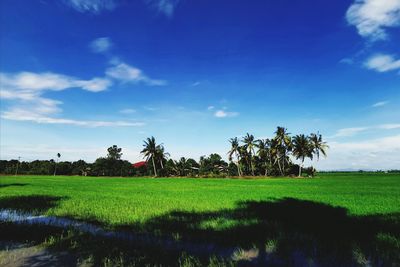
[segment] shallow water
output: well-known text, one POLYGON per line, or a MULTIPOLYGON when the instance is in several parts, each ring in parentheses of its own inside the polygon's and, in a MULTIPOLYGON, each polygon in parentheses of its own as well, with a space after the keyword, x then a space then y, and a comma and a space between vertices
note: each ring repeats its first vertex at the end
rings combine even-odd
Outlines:
POLYGON ((205 243, 196 243, 181 241, 177 241, 169 237, 158 237, 150 234, 136 233, 124 231, 114 231, 106 230, 99 226, 92 224, 71 219, 59 217, 40 215, 36 216, 32 214, 19 212, 14 210, 10 210, 0 210, 0 221, 17 223, 18 224, 43 225, 53 226, 67 229, 72 228, 79 231, 101 237, 112 238, 129 241, 136 244, 140 244, 140 246, 159 246, 166 249, 177 250, 184 250, 190 253, 197 254, 202 254, 206 255, 215 254, 222 256, 229 256, 234 252, 235 248, 225 248, 219 247, 213 244, 205 243))
MULTIPOLYGON (((17 224, 40 225, 45 225, 58 227, 66 229, 72 228, 81 232, 88 233, 97 236, 128 241, 139 247, 151 247, 158 246, 168 250, 172 250, 185 251, 193 255, 204 256, 217 255, 220 257, 233 259, 236 257, 235 261, 239 261, 239 263, 245 261, 244 265, 264 265, 285 266, 289 263, 292 266, 335 266, 330 264, 326 265, 326 262, 334 263, 336 259, 326 259, 320 260, 308 258, 300 249, 295 251, 287 258, 283 259, 273 253, 266 253, 257 249, 243 250, 237 247, 223 247, 210 243, 199 242, 179 241, 169 237, 160 237, 149 234, 137 233, 125 231, 110 231, 96 225, 71 219, 59 217, 40 215, 35 215, 7 209, 8 210, 0 210, 0 222, 12 222, 17 224), (241 251, 240 255, 237 259, 238 251, 241 251)), ((360 266, 351 260, 344 265, 349 266, 360 266)), ((360 264, 366 266, 371 266, 368 264, 360 264)))

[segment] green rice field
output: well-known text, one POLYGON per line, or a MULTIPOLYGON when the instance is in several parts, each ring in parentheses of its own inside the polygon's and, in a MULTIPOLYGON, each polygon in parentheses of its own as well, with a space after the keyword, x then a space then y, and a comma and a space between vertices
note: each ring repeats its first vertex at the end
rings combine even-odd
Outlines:
MULTIPOLYGON (((109 226, 124 225, 134 223, 141 223, 158 216, 174 211, 201 212, 217 211, 223 209, 234 209, 238 203, 245 201, 271 201, 288 198, 324 203, 334 207, 342 207, 346 209, 353 215, 368 215, 396 213, 400 212, 400 174, 370 173, 322 173, 315 178, 305 179, 281 178, 251 179, 214 179, 192 178, 131 178, 44 176, 0 176, 0 208, 9 208, 11 198, 37 196, 56 197, 58 202, 42 212, 46 214, 93 221, 109 226)), ((18 205, 18 201, 14 201, 11 205, 18 205)), ((30 205, 31 210, 35 210, 34 206, 30 205)), ((20 205, 27 207, 26 202, 20 205)))

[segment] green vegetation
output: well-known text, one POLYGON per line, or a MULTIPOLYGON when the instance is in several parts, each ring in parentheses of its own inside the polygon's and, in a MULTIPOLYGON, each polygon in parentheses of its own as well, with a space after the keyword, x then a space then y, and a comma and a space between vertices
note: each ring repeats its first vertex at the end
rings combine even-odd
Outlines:
POLYGON ((302 171, 308 176, 314 176, 316 170, 312 167, 303 169, 303 163, 306 158, 319 160, 320 154, 326 156, 327 144, 322 139, 322 135, 313 133, 308 136, 303 134, 291 136, 284 127, 277 127, 274 138, 268 139, 255 139, 254 135, 247 133, 240 141, 237 137, 229 139, 231 147, 227 153, 229 163, 223 160, 219 154, 213 153, 208 156, 201 156, 198 163, 195 159, 182 157, 178 160, 171 159, 163 144, 157 144, 154 137, 147 138, 144 142, 141 153, 146 161, 133 164, 126 160, 121 160, 122 149, 115 145, 107 149, 107 156, 96 159, 94 163, 88 163, 82 160, 71 162, 59 162, 61 154, 57 152, 56 159, 27 162, 18 160, 0 160, 0 174, 28 174, 47 175, 51 174, 93 176, 158 176, 205 177, 250 176, 301 176, 302 171), (300 165, 294 163, 293 159, 300 160, 300 165))
POLYGON ((92 238, 82 233, 43 229, 32 231, 21 226, 4 223, 0 225, 0 233, 9 240, 20 239, 42 241, 46 247, 74 251, 100 265, 118 261, 135 264, 157 264, 198 266, 222 262, 228 259, 227 265, 235 265, 243 261, 262 265, 269 264, 287 267, 293 259, 293 252, 301 250, 303 260, 314 261, 323 266, 334 262, 338 265, 377 264, 388 266, 400 264, 400 198, 400 174, 370 173, 323 173, 312 179, 280 178, 257 179, 141 178, 115 178, 52 176, 6 176, 0 178, 0 208, 67 217, 98 223, 108 228, 137 232, 147 232, 157 236, 168 236, 180 241, 213 243, 223 247, 237 248, 226 259, 216 258, 211 254, 202 256, 185 254, 185 250, 167 254, 162 247, 142 248, 132 248, 130 244, 99 238, 92 238))
POLYGON ((44 195, 62 198, 56 207, 51 208, 47 211, 47 215, 66 216, 87 220, 95 220, 108 225, 117 225, 143 221, 175 210, 188 211, 215 211, 221 209, 234 208, 238 202, 250 200, 260 201, 281 199, 287 197, 324 203, 334 206, 339 206, 348 209, 351 214, 360 215, 400 212, 400 174, 370 173, 324 173, 313 179, 292 179, 282 178, 260 179, 229 179, 161 178, 157 179, 145 178, 128 179, 124 178, 70 177, 62 176, 53 177, 49 176, 6 176, 0 178, 1 199, 16 196, 44 195))

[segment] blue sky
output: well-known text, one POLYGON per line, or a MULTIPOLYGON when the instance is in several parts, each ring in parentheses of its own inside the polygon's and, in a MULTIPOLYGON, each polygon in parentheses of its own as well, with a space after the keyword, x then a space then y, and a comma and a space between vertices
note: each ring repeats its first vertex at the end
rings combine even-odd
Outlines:
POLYGON ((271 137, 277 125, 284 126, 293 134, 321 132, 331 146, 327 158, 313 164, 322 169, 381 169, 399 168, 400 162, 400 0, 304 1, 235 0, 226 1, 164 0, 48 0, 28 1, 3 0, 0 5, 1 43, 0 52, 1 104, 0 159, 20 158, 27 160, 54 158, 59 151, 64 160, 84 159, 90 161, 106 154, 106 148, 114 144, 123 148, 124 158, 133 162, 141 159, 139 152, 146 137, 154 135, 174 157, 189 156, 197 159, 201 155, 217 152, 224 156, 229 148, 228 139, 249 132, 260 138, 271 137))

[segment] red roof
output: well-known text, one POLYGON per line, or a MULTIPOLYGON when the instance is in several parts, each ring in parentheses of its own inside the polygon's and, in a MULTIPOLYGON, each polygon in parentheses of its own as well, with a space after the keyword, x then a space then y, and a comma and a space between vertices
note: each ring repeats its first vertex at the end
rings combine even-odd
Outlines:
POLYGON ((131 165, 135 168, 138 168, 144 166, 146 166, 147 162, 146 164, 146 161, 142 161, 138 162, 131 165))

